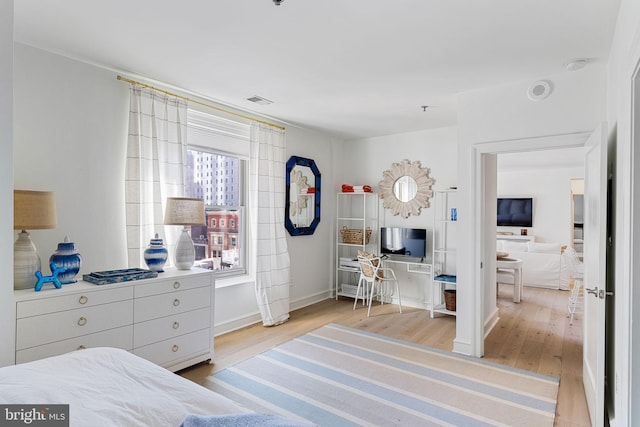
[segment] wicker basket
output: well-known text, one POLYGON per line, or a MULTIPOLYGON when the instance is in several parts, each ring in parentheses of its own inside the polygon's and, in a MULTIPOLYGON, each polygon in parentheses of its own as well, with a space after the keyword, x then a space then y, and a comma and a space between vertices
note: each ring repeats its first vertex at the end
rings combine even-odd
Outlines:
POLYGON ((444 292, 445 306, 446 310, 451 311, 456 311, 456 290, 452 289, 445 289, 444 292))
POLYGON ((372 231, 371 228, 367 227, 366 230, 360 229, 349 229, 345 226, 340 231, 342 238, 343 243, 352 244, 368 244, 369 242, 372 231), (364 235, 364 243, 363 240, 363 233, 364 235))

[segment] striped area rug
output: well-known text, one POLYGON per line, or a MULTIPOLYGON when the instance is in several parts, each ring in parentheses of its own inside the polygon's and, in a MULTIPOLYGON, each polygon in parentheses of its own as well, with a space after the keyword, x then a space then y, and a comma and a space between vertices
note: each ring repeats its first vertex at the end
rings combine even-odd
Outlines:
POLYGON ((302 419, 324 426, 466 426, 553 426, 559 379, 471 358, 335 324, 330 324, 215 374, 205 382, 207 387, 230 398, 255 411, 302 419))

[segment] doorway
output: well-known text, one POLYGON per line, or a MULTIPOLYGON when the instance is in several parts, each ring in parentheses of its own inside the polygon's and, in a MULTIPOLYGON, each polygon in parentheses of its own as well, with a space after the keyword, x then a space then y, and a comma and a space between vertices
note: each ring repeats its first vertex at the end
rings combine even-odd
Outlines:
POLYGON ((587 132, 562 134, 493 142, 478 144, 473 147, 475 186, 473 191, 477 196, 474 200, 470 213, 473 218, 477 218, 472 234, 477 236, 479 245, 474 247, 471 256, 474 267, 474 275, 483 279, 477 295, 473 328, 474 334, 473 341, 476 355, 480 356, 484 354, 484 338, 487 331, 485 319, 493 313, 486 313, 487 309, 495 308, 495 302, 487 304, 487 296, 493 295, 495 299, 496 273, 495 241, 497 229, 495 219, 495 202, 488 205, 486 200, 497 200, 497 155, 511 153, 538 152, 542 150, 583 147, 591 134, 587 132))
POLYGON ((572 224, 570 238, 571 245, 578 255, 581 260, 583 259, 584 231, 584 178, 575 178, 571 180, 571 217, 573 221, 572 224))
MULTIPOLYGON (((502 153, 536 151, 553 148, 582 147, 588 148, 586 158, 589 162, 589 166, 585 171, 585 176, 592 176, 590 188, 600 188, 598 197, 591 192, 590 199, 595 202, 591 208, 591 234, 598 237, 590 247, 588 243, 591 262, 590 277, 595 278, 594 284, 605 284, 604 272, 604 244, 605 240, 604 219, 612 217, 606 213, 605 205, 611 206, 610 200, 605 199, 607 194, 605 182, 607 167, 605 160, 607 156, 606 126, 599 126, 596 132, 590 133, 556 135, 539 138, 527 138, 522 140, 498 142, 474 145, 475 170, 478 199, 471 212, 479 217, 478 223, 479 228, 476 232, 480 239, 480 244, 474 254, 482 273, 483 280, 478 290, 480 297, 476 302, 479 315, 475 320, 486 319, 484 310, 496 305, 489 300, 496 293, 488 292, 495 284, 495 254, 494 233, 488 233, 487 230, 495 229, 495 217, 489 212, 485 213, 486 204, 497 198, 495 186, 496 166, 495 156, 502 153), (599 268, 597 259, 601 263, 599 268), (599 254, 600 247, 603 251, 599 254)), ((596 305, 590 301, 585 310, 591 313, 585 318, 595 325, 585 329, 584 373, 585 387, 590 408, 604 408, 604 391, 601 385, 604 381, 604 358, 602 354, 605 348, 604 331, 604 304, 597 303, 598 315, 594 313, 596 305), (602 378, 593 382, 594 378, 602 378)), ((475 337, 484 354, 483 330, 477 327, 475 337)), ((600 290, 596 287, 594 292, 601 296, 593 300, 604 302, 605 290, 600 290)), ((600 418, 597 414, 591 414, 596 419, 600 418)))

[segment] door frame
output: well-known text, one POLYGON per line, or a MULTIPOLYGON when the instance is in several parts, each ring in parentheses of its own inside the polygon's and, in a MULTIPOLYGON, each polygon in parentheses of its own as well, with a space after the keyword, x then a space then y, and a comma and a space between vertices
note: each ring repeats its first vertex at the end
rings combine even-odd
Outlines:
POLYGON ((621 110, 618 127, 618 181, 615 188, 619 195, 618 200, 626 200, 626 203, 621 203, 617 213, 616 224, 623 232, 616 232, 616 264, 615 268, 616 280, 620 285, 616 287, 616 308, 615 321, 617 326, 615 332, 615 386, 614 409, 615 425, 636 425, 640 417, 640 408, 633 404, 640 396, 640 373, 637 368, 640 363, 634 361, 640 353, 640 328, 631 323, 632 314, 640 305, 640 292, 634 291, 633 285, 640 276, 640 266, 633 261, 640 252, 640 228, 636 225, 640 219, 640 208, 636 208, 636 204, 640 199, 640 150, 636 149, 640 143, 640 85, 640 30, 638 30, 633 40, 626 69, 621 70, 622 77, 620 91, 621 110))
MULTIPOLYGON (((471 263, 474 267, 472 273, 474 277, 479 277, 478 288, 472 301, 473 325, 471 348, 475 349, 475 356, 484 356, 484 339, 487 333, 485 326, 485 296, 492 288, 483 271, 495 271, 495 254, 488 255, 485 250, 488 244, 485 233, 485 224, 492 224, 496 218, 486 218, 484 204, 486 188, 485 171, 485 157, 491 155, 565 148, 582 147, 590 136, 592 131, 571 133, 547 135, 543 136, 477 143, 472 146, 473 157, 472 166, 472 172, 474 187, 472 191, 474 195, 470 211, 472 240, 475 244, 471 245, 471 263)), ((495 249, 495 242, 490 243, 495 249)))

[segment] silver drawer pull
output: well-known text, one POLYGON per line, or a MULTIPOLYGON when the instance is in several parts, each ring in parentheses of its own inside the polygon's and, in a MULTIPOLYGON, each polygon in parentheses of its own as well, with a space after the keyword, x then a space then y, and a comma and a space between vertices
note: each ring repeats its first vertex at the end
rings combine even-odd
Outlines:
POLYGON ((87 348, 85 345, 81 345, 76 349, 79 350, 83 350, 87 348))
POLYGON ((79 303, 82 304, 86 304, 88 301, 88 297, 84 295, 82 295, 79 299, 79 303))
POLYGON ((175 321, 174 321, 172 326, 174 330, 178 329, 180 326, 179 322, 175 321))
POLYGON ((172 353, 173 351, 174 353, 178 351, 179 350, 179 346, 177 345, 173 345, 172 349, 172 353))
POLYGON ((181 285, 180 282, 176 281, 173 285, 174 289, 179 289, 181 285))
POLYGON ((88 320, 84 317, 80 317, 78 320, 77 324, 80 326, 82 326, 86 325, 87 321, 88 320))
POLYGON ((174 298, 173 305, 176 307, 180 305, 180 301, 177 297, 175 300, 174 298))

